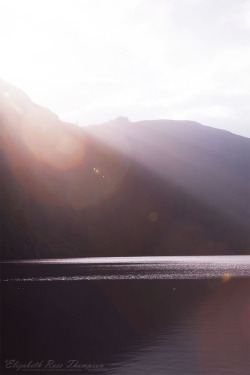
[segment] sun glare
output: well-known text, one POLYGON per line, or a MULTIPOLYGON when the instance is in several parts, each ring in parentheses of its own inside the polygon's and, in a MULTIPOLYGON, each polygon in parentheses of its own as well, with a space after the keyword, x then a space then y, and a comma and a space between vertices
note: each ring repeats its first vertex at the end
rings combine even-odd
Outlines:
POLYGON ((169 118, 192 120, 208 125, 229 129, 235 123, 234 132, 249 133, 248 105, 249 99, 249 66, 250 61, 249 44, 249 27, 245 21, 248 7, 236 2, 231 2, 226 13, 223 5, 215 2, 204 2, 202 7, 200 1, 161 2, 136 0, 117 1, 113 0, 94 1, 86 0, 10 0, 1 0, 0 29, 1 55, 1 70, 2 78, 21 88, 36 102, 49 108, 65 120, 83 125, 102 123, 118 116, 127 116, 133 121, 146 119, 169 118))
MULTIPOLYGON (((123 43, 125 38, 131 39, 131 34, 127 34, 122 37, 119 22, 123 17, 123 13, 136 6, 139 1, 127 1, 123 4, 112 1, 106 1, 99 3, 97 7, 90 1, 48 1, 41 1, 25 0, 21 2, 13 0, 11 6, 7 6, 9 1, 3 1, 6 5, 1 16, 1 27, 3 31, 1 39, 2 58, 1 63, 1 71, 3 78, 17 85, 29 93, 35 101, 43 104, 43 97, 53 85, 58 89, 65 84, 89 84, 89 82, 108 81, 119 66, 111 66, 114 53, 110 48, 109 42, 114 43, 112 47, 119 48, 118 43, 123 43), (119 40, 114 33, 114 27, 120 33, 119 40)), ((93 103, 100 100, 100 92, 91 91, 93 103)))

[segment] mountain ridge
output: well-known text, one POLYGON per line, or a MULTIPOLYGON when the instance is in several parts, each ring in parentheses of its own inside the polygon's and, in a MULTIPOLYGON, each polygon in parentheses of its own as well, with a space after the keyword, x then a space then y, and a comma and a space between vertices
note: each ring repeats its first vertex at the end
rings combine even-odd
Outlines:
POLYGON ((2 259, 17 259, 104 256, 179 255, 249 254, 249 225, 250 139, 229 132, 208 127, 192 121, 164 120, 149 120, 132 123, 123 117, 104 123, 81 128, 76 125, 61 121, 53 112, 32 102, 26 94, 5 82, 0 81, 1 170, 2 182, 1 186, 2 244, 2 259))

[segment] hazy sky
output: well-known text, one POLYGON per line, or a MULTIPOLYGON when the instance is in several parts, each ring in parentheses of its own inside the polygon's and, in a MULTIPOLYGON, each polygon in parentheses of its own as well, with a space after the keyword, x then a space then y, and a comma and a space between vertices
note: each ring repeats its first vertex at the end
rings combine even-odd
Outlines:
POLYGON ((32 100, 53 110, 63 119, 83 124, 100 123, 119 116, 126 116, 132 121, 163 118, 193 120, 250 137, 250 0, 0 0, 0 44, 1 48, 0 71, 1 77, 24 90, 32 100))

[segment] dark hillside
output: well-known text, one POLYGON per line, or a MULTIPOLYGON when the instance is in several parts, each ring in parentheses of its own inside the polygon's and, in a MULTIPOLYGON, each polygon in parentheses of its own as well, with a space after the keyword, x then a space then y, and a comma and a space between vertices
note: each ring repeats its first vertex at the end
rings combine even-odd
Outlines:
POLYGON ((223 131, 203 126, 195 122, 163 120, 131 123, 126 119, 120 118, 105 124, 82 128, 63 122, 52 112, 35 104, 20 90, 0 80, 0 104, 1 158, 0 162, 1 184, 1 259, 101 256, 245 254, 249 254, 250 190, 250 139, 223 131))

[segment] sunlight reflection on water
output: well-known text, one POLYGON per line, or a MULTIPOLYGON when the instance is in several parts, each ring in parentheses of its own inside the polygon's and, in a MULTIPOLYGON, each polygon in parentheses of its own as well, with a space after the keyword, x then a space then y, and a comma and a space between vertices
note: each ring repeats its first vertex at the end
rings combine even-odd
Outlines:
POLYGON ((108 280, 131 279, 201 279, 220 278, 225 282, 234 277, 250 277, 250 256, 189 256, 175 257, 171 257, 128 257, 86 258, 64 259, 49 259, 18 261, 8 261, 2 262, 4 273, 3 281, 64 281, 87 280, 108 280))

